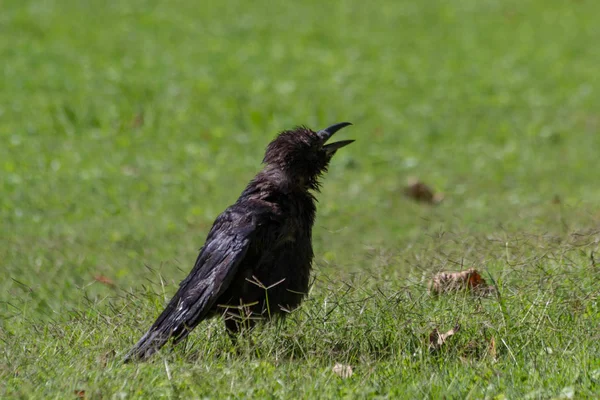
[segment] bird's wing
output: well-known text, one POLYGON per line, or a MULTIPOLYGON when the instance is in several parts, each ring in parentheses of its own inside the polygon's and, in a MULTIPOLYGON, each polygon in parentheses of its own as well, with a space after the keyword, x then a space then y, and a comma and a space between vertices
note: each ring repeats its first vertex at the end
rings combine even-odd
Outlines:
POLYGON ((160 348, 172 337, 177 341, 183 339, 201 320, 205 318, 219 297, 228 288, 258 231, 259 227, 269 219, 269 212, 263 207, 253 207, 251 211, 234 205, 228 209, 217 218, 198 257, 191 272, 181 283, 179 289, 160 316, 148 331, 127 355, 125 359, 127 361, 133 358, 144 359, 148 357, 160 348))

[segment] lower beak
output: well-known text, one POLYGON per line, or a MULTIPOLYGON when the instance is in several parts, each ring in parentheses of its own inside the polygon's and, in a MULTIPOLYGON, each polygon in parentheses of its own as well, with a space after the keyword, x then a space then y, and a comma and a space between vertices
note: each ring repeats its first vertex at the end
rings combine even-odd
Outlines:
POLYGON ((345 146, 354 142, 354 140, 342 140, 344 141, 340 141, 325 145, 323 148, 326 152, 328 154, 332 154, 336 152, 339 149, 345 146))

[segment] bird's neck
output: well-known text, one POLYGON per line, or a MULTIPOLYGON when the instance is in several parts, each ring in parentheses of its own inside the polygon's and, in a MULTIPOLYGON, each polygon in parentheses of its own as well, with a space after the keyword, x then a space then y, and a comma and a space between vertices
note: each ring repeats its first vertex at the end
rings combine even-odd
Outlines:
POLYGON ((282 169, 267 165, 263 170, 258 173, 248 186, 245 193, 254 195, 260 197, 274 193, 279 193, 285 195, 291 194, 314 199, 311 190, 317 190, 319 186, 299 176, 288 173, 282 169))

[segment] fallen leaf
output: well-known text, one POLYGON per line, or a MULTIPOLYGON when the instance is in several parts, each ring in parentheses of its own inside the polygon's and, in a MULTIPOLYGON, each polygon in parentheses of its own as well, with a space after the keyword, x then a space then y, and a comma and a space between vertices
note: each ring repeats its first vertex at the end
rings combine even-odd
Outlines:
POLYGON ((497 354, 495 337, 493 336, 492 335, 488 348, 488 354, 493 358, 491 359, 496 360, 497 358, 497 354))
POLYGON ((74 390, 74 393, 76 397, 80 399, 84 399, 86 398, 86 394, 85 390, 74 390))
POLYGON ((561 204, 561 200, 559 196, 557 195, 555 195, 552 200, 552 204, 561 204))
POLYGON ((115 284, 113 280, 105 276, 101 275, 96 275, 94 278, 95 281, 108 286, 113 287, 115 286, 115 284))
POLYGON ((418 202, 430 204, 436 204, 440 203, 443 199, 443 194, 439 193, 435 193, 429 186, 415 178, 410 178, 408 184, 404 189, 404 194, 408 197, 418 202))
POLYGON ((438 294, 450 292, 455 292, 465 290, 470 290, 479 294, 489 294, 494 292, 495 290, 494 286, 487 286, 486 282, 475 268, 471 268, 467 270, 456 272, 440 272, 434 276, 429 285, 429 290, 431 294, 438 294))
POLYGON ((333 366, 332 370, 335 374, 344 379, 349 377, 353 375, 353 371, 351 366, 338 363, 337 363, 333 366))
POLYGON ((450 337, 456 334, 460 329, 460 325, 456 323, 455 327, 444 333, 440 333, 436 327, 430 334, 429 339, 429 348, 431 352, 436 351, 440 349, 447 341, 450 337))

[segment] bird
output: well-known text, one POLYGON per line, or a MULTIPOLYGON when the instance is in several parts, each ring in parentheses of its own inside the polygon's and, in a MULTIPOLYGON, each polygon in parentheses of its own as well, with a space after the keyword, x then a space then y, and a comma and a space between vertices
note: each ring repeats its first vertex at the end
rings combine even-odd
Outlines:
POLYGON ((249 183, 236 202, 217 217, 209 232, 190 273, 180 284, 178 290, 150 328, 126 355, 124 361, 144 361, 171 340, 173 345, 182 341, 202 321, 219 315, 223 316, 226 330, 233 340, 242 331, 251 330, 258 321, 270 320, 276 316, 285 316, 300 305, 308 291, 313 258, 312 231, 316 213, 316 194, 320 188, 320 179, 327 170, 331 159, 338 150, 355 140, 345 140, 328 143, 332 136, 341 129, 353 124, 342 122, 317 131, 301 126, 281 131, 267 146, 263 160, 263 168, 249 183))

